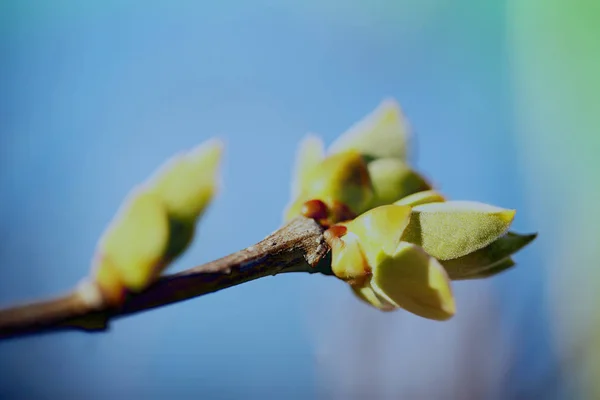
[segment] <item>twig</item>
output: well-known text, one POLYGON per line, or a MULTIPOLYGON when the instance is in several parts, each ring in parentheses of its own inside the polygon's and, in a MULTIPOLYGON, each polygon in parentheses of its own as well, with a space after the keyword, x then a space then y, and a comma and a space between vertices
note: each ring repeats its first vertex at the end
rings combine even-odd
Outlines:
POLYGON ((323 228, 312 219, 299 217, 255 245, 222 258, 182 272, 162 277, 142 292, 130 295, 121 307, 101 310, 96 310, 76 291, 59 298, 0 310, 0 339, 52 331, 73 329, 91 331, 106 330, 111 319, 163 306, 213 292, 266 276, 290 272, 302 272, 331 274, 329 263, 326 258, 329 249, 323 238, 323 228))

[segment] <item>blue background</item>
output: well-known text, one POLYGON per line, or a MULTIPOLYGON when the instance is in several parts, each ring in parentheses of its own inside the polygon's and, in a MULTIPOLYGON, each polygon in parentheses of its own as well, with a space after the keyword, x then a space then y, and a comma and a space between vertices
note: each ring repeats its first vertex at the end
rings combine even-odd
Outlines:
MULTIPOLYGON (((441 1, 406 2, 306 1, 299 3, 267 1, 177 2, 144 1, 64 2, 6 1, 0 5, 0 219, 0 305, 62 293, 86 274, 96 241, 126 193, 172 154, 217 135, 227 141, 222 191, 201 222, 196 243, 172 268, 182 269, 217 258, 258 241, 278 226, 287 200, 295 146, 307 131, 320 133, 328 143, 390 95, 398 99, 415 130, 413 162, 451 198, 476 200, 518 210, 514 229, 524 233, 536 230, 530 219, 519 168, 504 5, 461 0, 451 7, 441 1)), ((263 279, 208 296, 114 322, 107 334, 64 333, 0 343, 0 398, 52 399, 57 398, 339 398, 405 395, 422 398, 478 396, 497 398, 558 395, 551 375, 557 363, 550 344, 546 305, 542 300, 545 274, 536 245, 516 256, 520 267, 486 282, 457 283, 458 316, 445 324, 422 320, 403 312, 381 316, 356 301, 342 284, 326 277, 293 275, 263 279)))

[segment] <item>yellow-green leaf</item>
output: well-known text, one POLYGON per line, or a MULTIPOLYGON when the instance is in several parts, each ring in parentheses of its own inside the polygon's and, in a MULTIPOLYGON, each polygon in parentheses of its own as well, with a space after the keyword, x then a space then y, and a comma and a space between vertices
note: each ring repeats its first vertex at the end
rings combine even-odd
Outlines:
POLYGON ((331 154, 351 150, 355 150, 359 152, 364 156, 374 159, 381 158, 398 158, 402 160, 406 160, 407 146, 407 142, 409 135, 409 127, 400 107, 396 101, 391 99, 386 99, 375 110, 350 128, 328 147, 331 154))
POLYGON ((507 233, 487 246, 474 252, 455 259, 443 261, 442 264, 448 273, 451 279, 455 280, 464 279, 469 276, 474 275, 487 270, 493 265, 503 260, 522 249, 536 238, 537 234, 522 235, 512 232, 507 233))
POLYGON ((371 284, 375 293, 387 299, 392 303, 422 317, 437 320, 445 320, 451 318, 455 313, 455 303, 449 278, 440 263, 416 245, 402 242, 398 247, 394 255, 386 258, 377 265, 372 267, 372 277, 371 284))
POLYGON ((334 208, 335 203, 340 203, 345 205, 351 209, 354 213, 359 214, 365 210, 373 195, 373 191, 366 164, 358 152, 354 151, 348 151, 328 156, 318 167, 318 173, 307 183, 307 187, 301 195, 307 200, 317 199, 326 203, 329 207, 334 208))
POLYGON ((407 205, 413 207, 424 204, 442 202, 446 201, 443 195, 438 192, 434 190, 428 190, 424 191, 421 191, 407 196, 395 202, 394 204, 399 205, 407 205))
POLYGON ((361 247, 369 265, 376 265, 383 256, 393 254, 399 244, 403 233, 410 220, 411 212, 411 208, 407 206, 389 205, 385 205, 370 210, 362 214, 353 220, 343 224, 348 230, 348 232, 354 233, 359 239, 361 247))
POLYGON ((464 256, 486 246, 494 241, 508 230, 514 218, 515 211, 476 202, 464 201, 447 201, 449 202, 432 203, 420 205, 413 208, 410 222, 404 233, 402 240, 419 245, 430 255, 440 260, 449 260, 464 256))
POLYGON ((400 159, 392 158, 381 158, 373 161, 368 164, 369 172, 374 190, 374 196, 369 207, 374 207, 386 204, 390 204, 414 193, 426 190, 431 189, 430 184, 421 176, 400 159))
MULTIPOLYGON (((110 268, 114 268, 118 273, 121 283, 130 290, 137 291, 147 286, 160 271, 163 263, 163 258, 169 242, 169 223, 167 214, 161 202, 155 194, 145 191, 138 190, 133 193, 130 199, 117 214, 115 218, 103 236, 99 244, 99 259, 107 258, 110 262, 110 268)), ((98 268, 102 268, 101 264, 98 268)))
POLYGON ((329 243, 331 247, 332 261, 332 272, 339 278, 346 281, 359 279, 360 280, 369 274, 370 270, 359 243, 359 238, 354 234, 349 232, 341 238, 337 238, 329 243))
POLYGON ((218 185, 218 168, 223 146, 220 141, 214 139, 204 143, 190 151, 176 156, 166 162, 147 183, 149 189, 159 197, 165 206, 170 217, 186 221, 195 221, 208 205, 213 197, 218 185))

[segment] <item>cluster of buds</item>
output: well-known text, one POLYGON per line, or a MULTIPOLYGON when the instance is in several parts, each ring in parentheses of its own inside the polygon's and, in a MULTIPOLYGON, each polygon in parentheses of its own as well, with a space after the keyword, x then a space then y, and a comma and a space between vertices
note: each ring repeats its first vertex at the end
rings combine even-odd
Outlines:
POLYGON ((138 186, 129 194, 118 212, 99 241, 92 267, 92 284, 100 290, 102 304, 117 306, 123 302, 127 293, 139 292, 152 283, 161 272, 187 248, 194 236, 196 224, 215 194, 218 184, 218 168, 223 146, 219 141, 214 140, 205 143, 188 152, 180 154, 169 160, 161 167, 144 183, 138 186))
MULTIPOLYGON (((326 229, 324 236, 331 249, 331 269, 336 276, 349 284, 355 295, 383 312, 401 308, 430 319, 445 320, 454 315, 456 309, 450 280, 475 279, 491 276, 515 266, 511 256, 534 239, 536 235, 521 235, 508 231, 516 211, 470 201, 449 201, 407 162, 408 125, 399 106, 393 100, 386 100, 376 110, 337 139, 326 152, 323 141, 314 135, 307 136, 300 146, 292 186, 292 200, 285 213, 285 220, 301 215, 315 219, 326 229)), ((132 191, 98 243, 90 278, 81 293, 93 293, 98 305, 119 307, 128 294, 142 291, 155 281, 162 271, 186 249, 193 239, 196 223, 216 193, 222 146, 219 141, 211 141, 171 159, 151 177, 132 191)))
POLYGON ((320 221, 331 224, 351 218, 380 205, 389 204, 409 194, 430 189, 432 185, 406 163, 407 152, 406 147, 409 132, 407 123, 398 105, 393 100, 386 100, 374 112, 352 127, 335 141, 326 152, 322 139, 314 135, 309 135, 301 142, 297 156, 291 193, 292 201, 286 210, 284 218, 288 220, 301 213, 308 215, 316 210, 322 214, 322 207, 315 207, 314 203, 306 203, 317 199, 325 204, 327 216, 320 221))
POLYGON ((401 308, 423 317, 436 320, 446 320, 453 316, 456 308, 450 280, 483 278, 503 271, 515 265, 510 256, 533 240, 536 235, 521 235, 508 231, 516 211, 470 201, 449 201, 407 163, 407 142, 409 138, 409 128, 399 106, 393 100, 386 100, 372 113, 335 141, 326 154, 322 141, 312 134, 302 142, 297 157, 291 204, 286 209, 285 218, 289 219, 300 214, 313 218, 326 227, 325 238, 331 248, 333 273, 348 284, 359 298, 384 312, 401 308))

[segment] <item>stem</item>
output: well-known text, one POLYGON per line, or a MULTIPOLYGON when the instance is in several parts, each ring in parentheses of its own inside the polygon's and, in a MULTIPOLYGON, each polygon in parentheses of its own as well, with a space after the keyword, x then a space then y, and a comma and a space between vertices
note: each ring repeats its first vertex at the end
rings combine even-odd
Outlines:
POLYGON ((323 238, 323 228, 312 219, 298 217, 257 244, 217 260, 175 274, 163 276, 139 294, 131 294, 120 308, 96 309, 76 291, 59 298, 8 308, 0 311, 0 339, 52 331, 72 329, 91 331, 105 330, 110 319, 128 315, 196 297, 263 277, 289 272, 302 272, 331 274, 329 263, 325 257, 329 250, 323 238))

